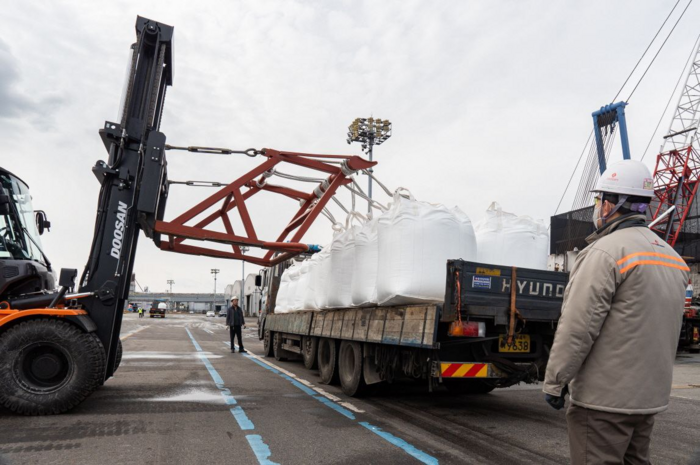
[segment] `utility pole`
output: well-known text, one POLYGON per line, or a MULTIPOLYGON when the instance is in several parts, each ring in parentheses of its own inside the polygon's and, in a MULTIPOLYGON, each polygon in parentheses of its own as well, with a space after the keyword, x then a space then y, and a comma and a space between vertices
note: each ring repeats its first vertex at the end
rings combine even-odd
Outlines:
MULTIPOLYGON (((362 143, 362 150, 366 152, 370 161, 373 161, 373 146, 381 144, 391 137, 392 133, 392 123, 388 120, 377 119, 371 118, 357 118, 352 122, 348 128, 347 138, 346 142, 350 145, 353 141, 362 143)), ((372 178, 373 168, 368 168, 368 196, 370 200, 368 203, 368 213, 371 214, 372 184, 372 178)))
POLYGON ((218 269, 211 269, 211 274, 215 275, 214 276, 214 291, 213 302, 214 302, 212 311, 213 310, 215 311, 216 292, 216 288, 217 274, 221 271, 218 269))
POLYGON ((173 281, 175 280, 167 280, 167 282, 169 286, 170 290, 170 294, 172 294, 172 287, 175 282, 173 281))
MULTIPOLYGON (((240 294, 241 292, 240 304, 241 308, 245 311, 245 302, 244 298, 245 298, 244 292, 245 280, 245 260, 241 260, 242 268, 242 272, 241 289, 240 294)), ((244 254, 249 250, 249 246, 240 246, 240 250, 242 254, 244 254)))

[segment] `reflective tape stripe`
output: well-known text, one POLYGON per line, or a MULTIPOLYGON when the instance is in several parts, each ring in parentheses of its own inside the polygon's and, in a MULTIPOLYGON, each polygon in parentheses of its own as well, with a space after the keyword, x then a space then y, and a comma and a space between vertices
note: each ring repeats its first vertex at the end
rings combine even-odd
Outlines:
POLYGON ((626 256, 616 262, 619 266, 626 262, 636 257, 644 256, 649 257, 659 257, 670 260, 686 264, 685 261, 681 258, 674 256, 660 253, 656 252, 638 252, 626 256))
POLYGON ((476 377, 480 378, 484 378, 488 377, 488 364, 482 363, 441 363, 441 375, 445 378, 472 378, 476 377))
POLYGON ((665 261, 651 260, 633 259, 630 264, 620 269, 620 273, 622 274, 637 266, 647 265, 651 265, 660 266, 678 269, 686 271, 690 271, 688 265, 682 265, 674 263, 670 263, 665 261))

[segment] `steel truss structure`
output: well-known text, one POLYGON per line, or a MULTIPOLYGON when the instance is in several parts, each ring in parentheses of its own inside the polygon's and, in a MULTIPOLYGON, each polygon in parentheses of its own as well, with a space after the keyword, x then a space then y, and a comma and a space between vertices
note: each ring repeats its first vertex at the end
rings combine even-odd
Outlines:
POLYGON ((271 266, 309 250, 309 245, 299 242, 336 192, 338 188, 353 182, 351 176, 359 171, 367 170, 377 164, 355 156, 309 154, 264 149, 255 154, 268 158, 261 165, 229 184, 171 221, 156 221, 154 231, 168 238, 161 239, 159 246, 162 250, 195 255, 243 260, 262 266, 271 266), (275 193, 299 201, 300 207, 274 242, 266 241, 259 238, 245 202, 259 192, 275 193), (269 184, 268 179, 275 174, 276 168, 281 162, 325 173, 329 176, 308 193, 287 187, 269 184), (221 243, 231 245, 231 252, 204 246, 197 246, 183 243, 187 239, 221 243), (243 225, 244 231, 234 232, 229 212, 236 209, 243 225), (241 245, 268 251, 261 257, 247 255, 241 249, 241 245), (220 220, 225 232, 215 231, 210 227, 220 220), (217 210, 204 217, 204 212, 218 204, 217 210))
POLYGON ((673 246, 675 246, 696 196, 700 177, 700 156, 697 151, 700 146, 697 129, 700 122, 700 43, 694 51, 694 56, 668 131, 657 157, 654 173, 654 185, 656 198, 652 202, 652 221, 660 217, 671 208, 676 207, 674 211, 652 228, 673 246))

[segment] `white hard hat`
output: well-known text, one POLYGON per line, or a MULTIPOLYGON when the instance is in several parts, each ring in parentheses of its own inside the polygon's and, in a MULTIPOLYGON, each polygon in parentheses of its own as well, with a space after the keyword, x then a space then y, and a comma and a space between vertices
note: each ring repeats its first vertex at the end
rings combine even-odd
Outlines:
POLYGON ((600 177, 595 187, 591 192, 598 192, 650 198, 654 196, 653 180, 651 172, 646 165, 639 161, 631 160, 624 160, 610 165, 600 177))

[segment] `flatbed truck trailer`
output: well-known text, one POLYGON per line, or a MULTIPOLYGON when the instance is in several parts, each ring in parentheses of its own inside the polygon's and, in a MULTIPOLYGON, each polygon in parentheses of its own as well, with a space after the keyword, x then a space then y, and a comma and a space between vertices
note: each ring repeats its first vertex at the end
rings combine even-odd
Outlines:
POLYGON ((452 391, 464 393, 487 393, 495 388, 506 387, 522 382, 533 383, 543 380, 549 352, 552 344, 568 278, 568 273, 499 266, 459 260, 448 260, 447 265, 445 298, 443 303, 420 305, 343 308, 318 311, 306 310, 283 313, 274 313, 276 295, 282 272, 289 263, 265 270, 263 290, 263 310, 259 323, 259 336, 264 342, 265 355, 279 360, 300 358, 308 369, 318 368, 322 384, 339 383, 346 394, 356 396, 366 392, 368 386, 384 382, 391 383, 397 376, 424 380, 430 391, 441 383, 452 391))

